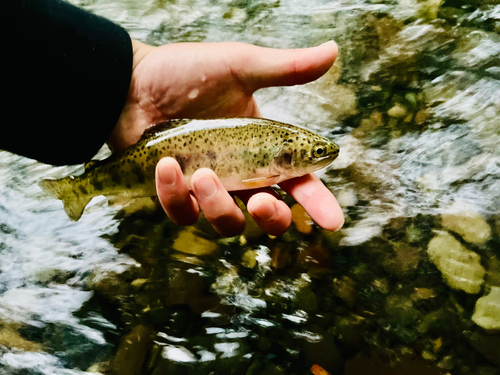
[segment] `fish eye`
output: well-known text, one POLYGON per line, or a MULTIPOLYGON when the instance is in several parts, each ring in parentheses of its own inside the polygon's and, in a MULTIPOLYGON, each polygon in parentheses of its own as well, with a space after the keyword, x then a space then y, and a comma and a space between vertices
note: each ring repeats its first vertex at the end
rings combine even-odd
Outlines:
POLYGON ((323 146, 319 145, 317 146, 315 146, 313 150, 313 156, 316 157, 320 157, 324 155, 326 151, 326 150, 323 146))

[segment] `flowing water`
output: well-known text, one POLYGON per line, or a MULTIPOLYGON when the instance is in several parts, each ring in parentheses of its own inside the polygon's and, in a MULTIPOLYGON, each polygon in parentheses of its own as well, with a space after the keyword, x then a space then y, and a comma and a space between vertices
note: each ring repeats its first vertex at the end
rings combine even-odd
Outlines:
POLYGON ((276 48, 306 47, 335 39, 341 51, 334 67, 320 80, 303 86, 265 89, 256 96, 265 117, 305 126, 337 141, 342 155, 320 176, 338 198, 346 216, 345 228, 333 234, 314 226, 296 205, 293 226, 282 238, 264 236, 249 219, 244 236, 220 240, 203 220, 193 228, 179 228, 169 222, 154 202, 143 202, 125 210, 108 206, 104 199, 95 199, 78 223, 69 222, 60 203, 42 194, 36 182, 47 176, 61 176, 81 171, 82 167, 55 168, 0 151, 0 374, 327 374, 483 374, 500 374, 500 5, 497 0, 385 0, 226 1, 162 0, 72 0, 74 4, 111 19, 125 27, 134 38, 155 45, 177 42, 239 41, 276 48))

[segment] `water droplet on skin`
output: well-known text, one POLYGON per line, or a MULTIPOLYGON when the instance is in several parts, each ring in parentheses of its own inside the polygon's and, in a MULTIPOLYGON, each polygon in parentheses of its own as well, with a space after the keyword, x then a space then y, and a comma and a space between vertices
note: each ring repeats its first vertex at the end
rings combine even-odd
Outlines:
POLYGON ((204 75, 201 76, 201 81, 204 82, 206 81, 206 76, 204 75))
POLYGON ((192 90, 188 95, 188 98, 191 99, 193 99, 197 97, 199 92, 199 90, 197 89, 192 90))

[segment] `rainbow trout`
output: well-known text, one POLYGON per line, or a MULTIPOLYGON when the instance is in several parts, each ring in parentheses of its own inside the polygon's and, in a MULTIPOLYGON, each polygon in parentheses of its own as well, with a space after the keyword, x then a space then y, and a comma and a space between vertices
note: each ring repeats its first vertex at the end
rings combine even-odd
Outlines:
POLYGON ((80 218, 85 207, 94 196, 104 195, 110 197, 119 196, 129 198, 155 196, 155 166, 161 158, 169 156, 177 159, 189 187, 191 175, 198 169, 204 167, 212 169, 219 177, 223 185, 228 191, 243 190, 273 185, 285 180, 313 172, 329 165, 339 155, 339 148, 335 143, 308 130, 276 121, 258 118, 224 118, 222 119, 198 120, 181 119, 163 122, 148 128, 137 143, 101 161, 91 161, 85 167, 85 172, 77 177, 70 176, 57 180, 46 179, 41 181, 39 185, 48 194, 63 201, 64 208, 70 219, 75 221, 80 218))

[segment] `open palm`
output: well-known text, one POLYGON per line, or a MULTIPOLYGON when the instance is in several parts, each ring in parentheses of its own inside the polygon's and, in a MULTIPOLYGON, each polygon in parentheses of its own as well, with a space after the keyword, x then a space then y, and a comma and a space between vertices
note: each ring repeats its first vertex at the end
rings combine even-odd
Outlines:
MULTIPOLYGON (((264 87, 305 83, 320 77, 331 67, 337 55, 337 46, 332 42, 313 48, 298 50, 280 50, 263 48, 240 43, 183 43, 154 47, 134 41, 134 64, 131 84, 125 108, 109 140, 112 150, 119 150, 136 142, 146 128, 152 124, 174 118, 207 118, 240 116, 260 117, 261 113, 253 96, 254 91, 264 87)), ((166 157, 158 163, 156 183, 158 195, 165 211, 174 222, 183 225, 192 224, 198 219, 199 207, 218 232, 227 236, 238 234, 244 229, 244 216, 213 172, 207 169, 197 170, 191 180, 191 192, 184 182, 180 168, 176 161, 166 157)), ((342 211, 334 197, 314 174, 283 182, 280 186, 302 204, 317 223, 327 229, 338 229, 343 223, 342 211)), ((270 187, 236 193, 247 205, 248 212, 267 233, 281 235, 291 223, 291 212, 270 187)))

